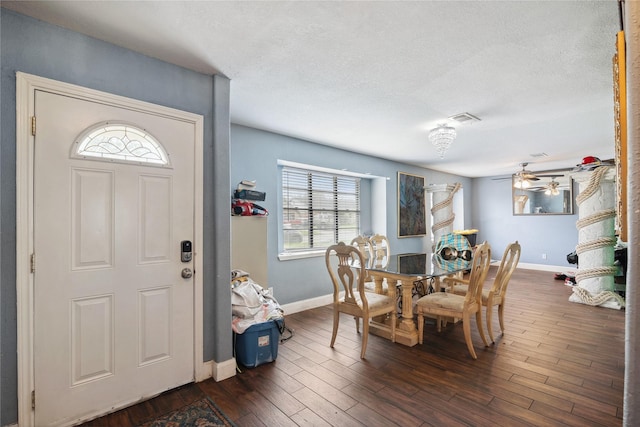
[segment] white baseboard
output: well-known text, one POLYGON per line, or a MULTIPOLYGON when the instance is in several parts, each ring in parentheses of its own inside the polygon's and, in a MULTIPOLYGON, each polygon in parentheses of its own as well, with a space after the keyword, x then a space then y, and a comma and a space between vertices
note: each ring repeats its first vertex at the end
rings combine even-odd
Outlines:
POLYGON ((236 368, 237 366, 235 358, 230 359, 219 363, 213 361, 205 363, 211 363, 211 370, 213 379, 217 382, 230 378, 236 375, 236 368))
POLYGON ((333 303, 333 294, 328 294, 323 296, 313 298, 281 305, 281 307, 284 311, 285 317, 287 314, 291 314, 319 307, 333 303))
POLYGON ((517 267, 519 269, 526 269, 544 271, 549 271, 561 273, 578 270, 577 268, 569 266, 560 266, 540 264, 526 263, 519 263, 517 267))

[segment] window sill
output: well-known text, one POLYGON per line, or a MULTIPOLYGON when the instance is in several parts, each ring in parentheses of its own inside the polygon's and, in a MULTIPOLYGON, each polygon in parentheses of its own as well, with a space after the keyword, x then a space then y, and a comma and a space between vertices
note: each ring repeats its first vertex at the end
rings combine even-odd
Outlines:
POLYGON ((325 253, 325 249, 321 250, 315 250, 295 252, 285 252, 277 254, 280 261, 285 261, 308 258, 319 257, 323 256, 325 253))

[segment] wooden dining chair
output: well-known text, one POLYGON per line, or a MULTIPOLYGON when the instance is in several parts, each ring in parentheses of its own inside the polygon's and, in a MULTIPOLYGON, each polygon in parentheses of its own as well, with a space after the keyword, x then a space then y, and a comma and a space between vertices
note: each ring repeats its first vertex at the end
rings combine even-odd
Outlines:
MULTIPOLYGON (((521 245, 516 241, 513 243, 509 244, 505 250, 495 277, 492 286, 482 290, 482 305, 486 307, 486 320, 489 336, 492 342, 495 343, 492 324, 493 313, 493 307, 498 305, 498 311, 499 323, 501 331, 504 335, 504 309, 507 289, 512 275, 518 264, 521 252, 521 245)), ((445 281, 448 286, 448 291, 460 295, 466 294, 468 287, 467 281, 457 278, 445 279, 445 281)))
POLYGON ((351 245, 357 248, 362 254, 364 259, 367 266, 369 266, 369 264, 372 260, 374 255, 372 246, 370 240, 366 236, 359 235, 351 240, 351 245))
POLYGON ((373 253, 373 266, 380 268, 383 268, 387 266, 390 260, 390 246, 388 238, 386 236, 379 234, 375 234, 369 238, 373 253))
POLYGON ((441 318, 455 318, 462 319, 464 336, 469 352, 473 359, 478 359, 471 340, 470 320, 471 314, 475 314, 478 329, 485 346, 489 346, 482 327, 482 307, 481 303, 482 287, 487 275, 490 262, 490 245, 485 241, 475 249, 469 277, 467 292, 464 296, 446 292, 435 292, 422 297, 417 301, 416 306, 418 317, 418 340, 421 345, 424 339, 424 316, 432 317, 436 319, 437 330, 440 331, 441 318))
MULTIPOLYGON (((355 247, 360 251, 364 258, 367 268, 369 267, 372 262, 373 258, 373 249, 370 241, 368 237, 359 235, 351 240, 351 245, 355 247)), ((365 290, 375 292, 375 283, 370 275, 365 276, 365 290)))
MULTIPOLYGON (((389 241, 387 237, 380 234, 375 234, 369 238, 370 244, 372 249, 373 257, 371 261, 371 266, 377 268, 386 268, 389 264, 391 253, 389 241)), ((382 293, 388 296, 389 292, 388 280, 385 277, 382 282, 382 293)), ((364 286, 369 289, 368 283, 364 286)), ((375 284, 373 284, 373 288, 375 289, 375 284)))
MULTIPOLYGON (((388 243, 381 242, 383 236, 378 237, 375 241, 378 242, 378 252, 374 248, 374 244, 370 238, 363 236, 358 236, 351 240, 351 245, 357 247, 363 255, 367 263, 367 267, 371 267, 375 266, 385 268, 389 261, 388 243), (387 250, 382 250, 383 246, 387 250)), ((380 293, 387 295, 388 293, 388 288, 387 279, 383 279, 380 290, 376 290, 375 280, 368 274, 365 280, 365 290, 380 293)))
POLYGON ((359 334, 359 318, 363 319, 363 328, 361 356, 364 360, 368 340, 370 319, 377 316, 390 315, 391 341, 395 343, 396 309, 396 302, 395 298, 371 292, 366 292, 364 288, 364 281, 366 274, 365 262, 362 253, 355 247, 341 242, 326 249, 325 261, 333 286, 333 329, 330 347, 333 348, 336 339, 341 312, 355 317, 356 330, 359 334))

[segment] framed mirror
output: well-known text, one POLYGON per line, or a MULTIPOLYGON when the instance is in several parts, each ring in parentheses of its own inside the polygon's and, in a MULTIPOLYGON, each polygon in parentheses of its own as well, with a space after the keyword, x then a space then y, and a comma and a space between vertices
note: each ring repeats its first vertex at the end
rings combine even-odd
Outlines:
POLYGON ((573 189, 573 181, 570 170, 555 170, 551 171, 532 172, 525 175, 519 173, 512 175, 512 195, 513 215, 570 215, 574 213, 573 189))

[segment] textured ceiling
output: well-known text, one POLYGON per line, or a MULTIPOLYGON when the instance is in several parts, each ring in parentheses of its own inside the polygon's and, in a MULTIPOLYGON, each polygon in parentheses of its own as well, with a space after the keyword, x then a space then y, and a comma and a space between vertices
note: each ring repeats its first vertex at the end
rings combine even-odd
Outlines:
POLYGON ((620 29, 617 0, 599 1, 426 1, 288 2, 160 1, 112 2, 88 1, 2 2, 3 7, 203 73, 219 73, 231 78, 231 122, 381 157, 471 177, 504 175, 517 171, 521 162, 529 162, 531 171, 575 166, 584 156, 593 155, 604 159, 614 157, 613 105, 611 61, 615 50, 615 33, 620 29), (481 118, 480 123, 456 125, 458 138, 442 160, 427 140, 428 131, 453 114, 468 112, 481 118), (531 157, 544 152, 548 157, 531 157))

